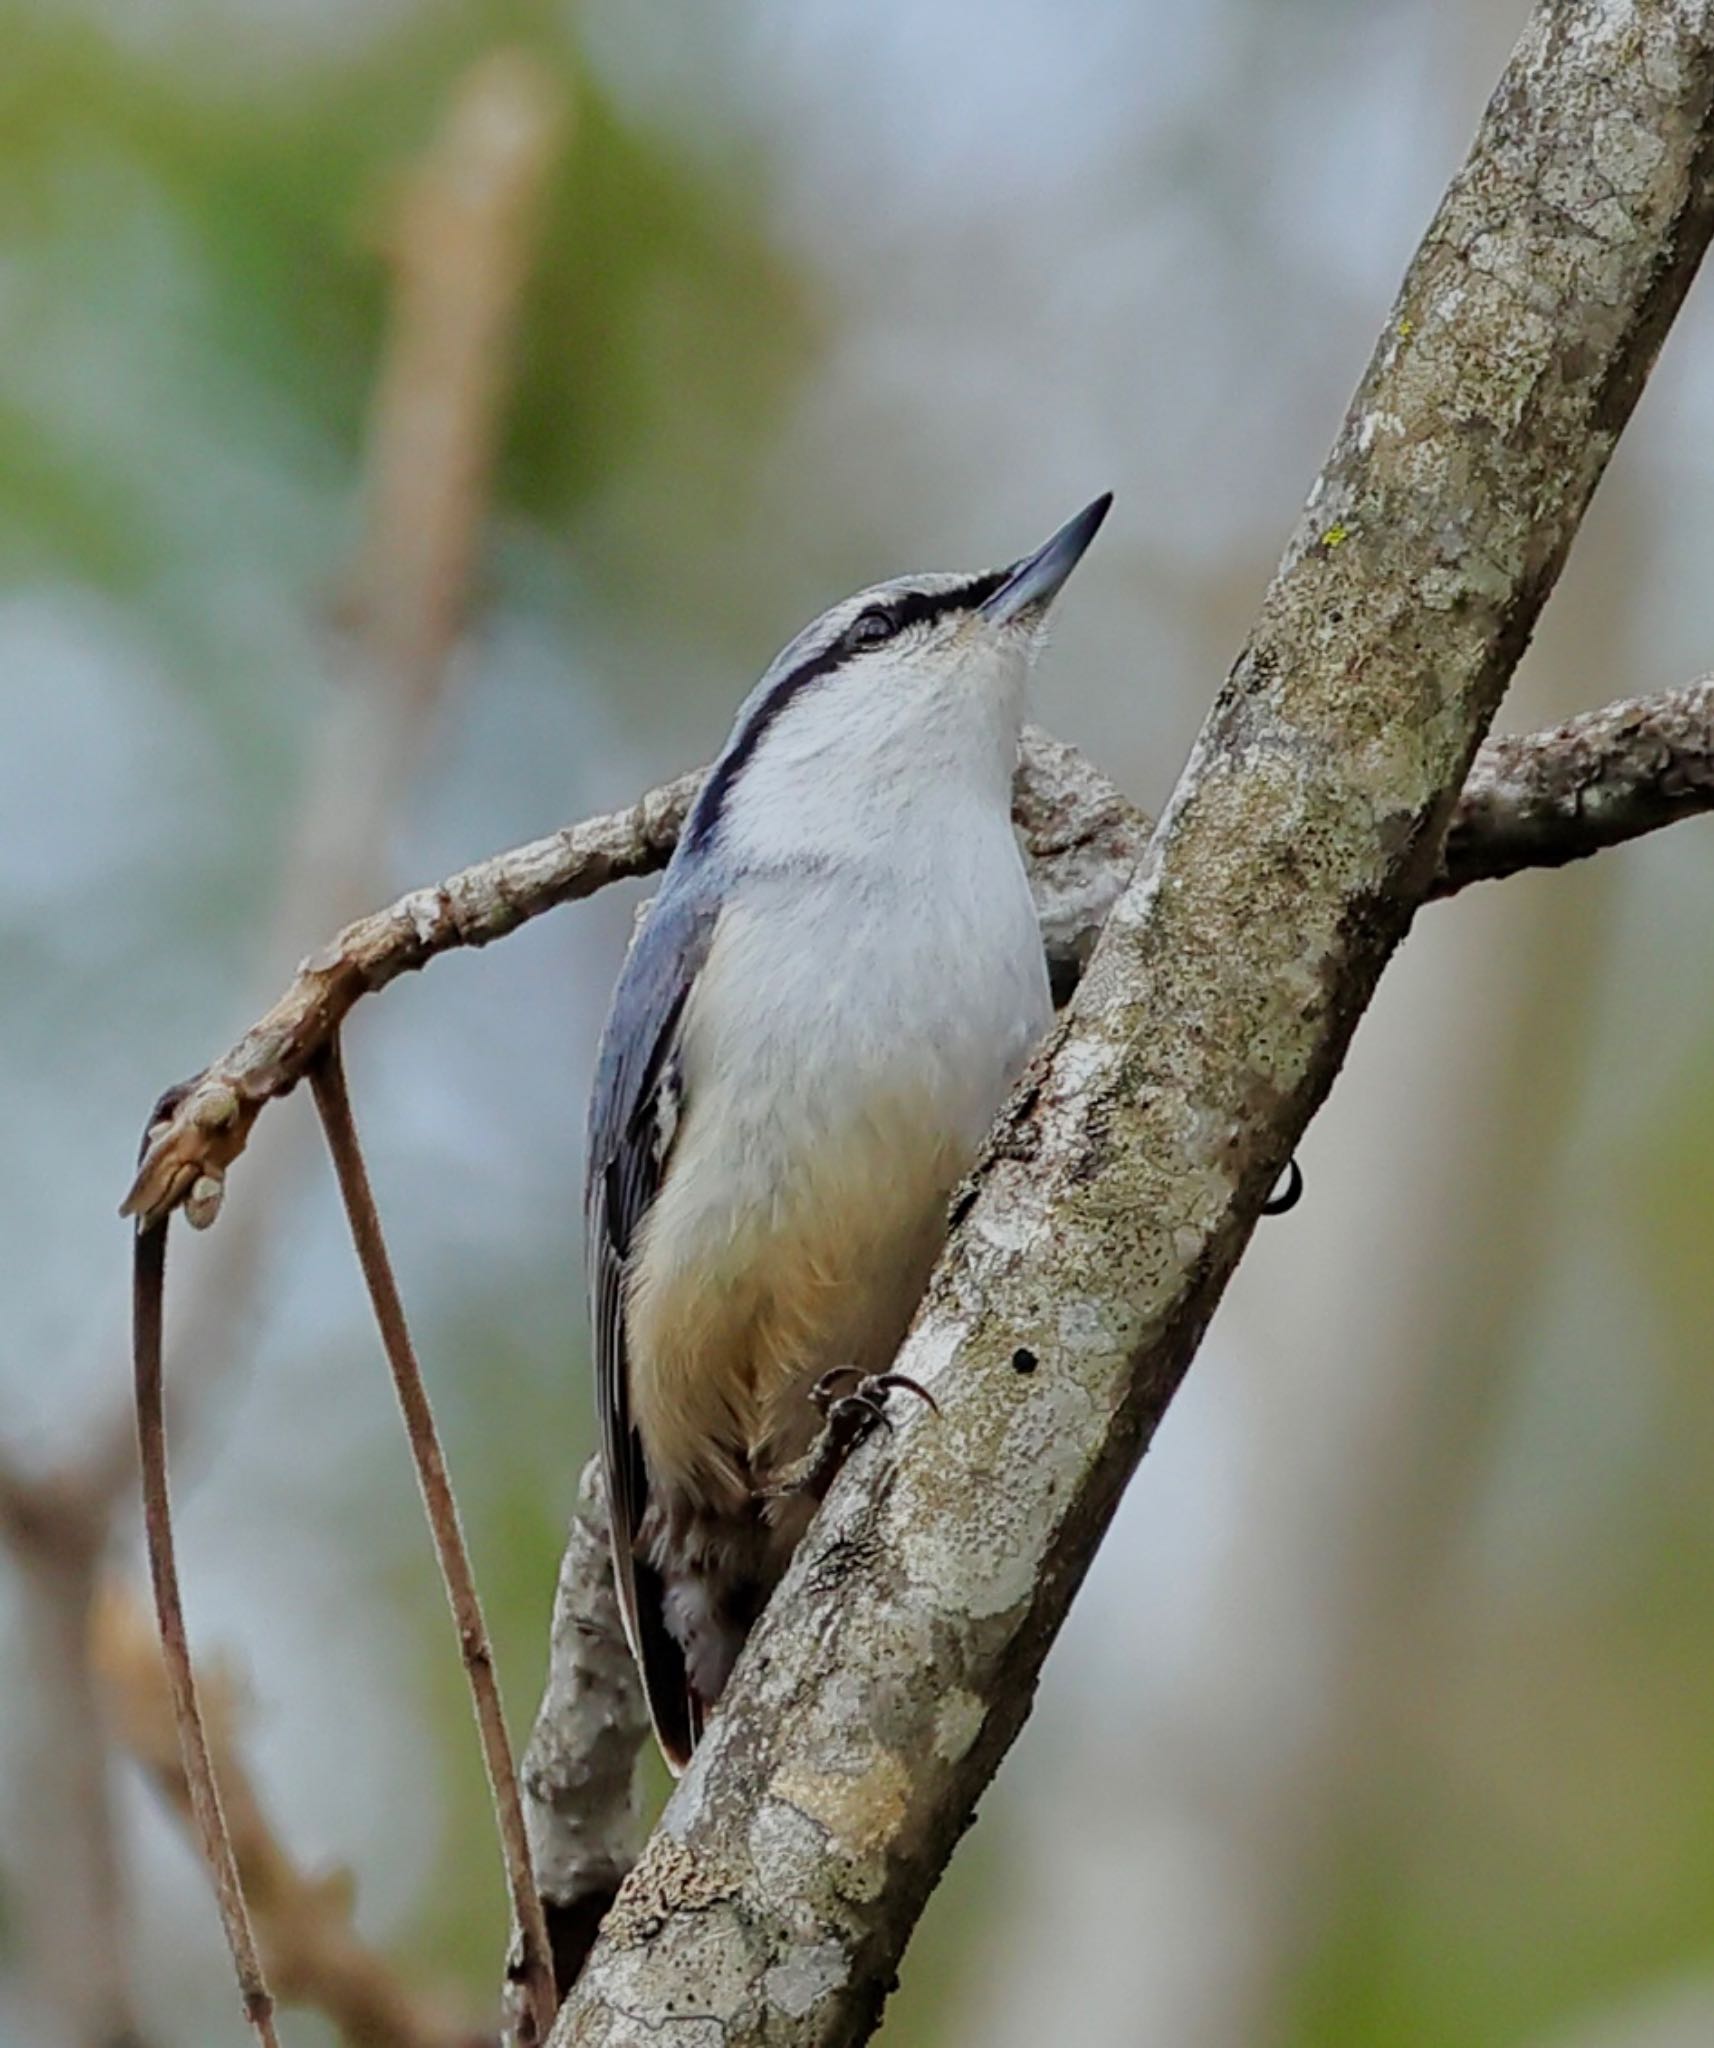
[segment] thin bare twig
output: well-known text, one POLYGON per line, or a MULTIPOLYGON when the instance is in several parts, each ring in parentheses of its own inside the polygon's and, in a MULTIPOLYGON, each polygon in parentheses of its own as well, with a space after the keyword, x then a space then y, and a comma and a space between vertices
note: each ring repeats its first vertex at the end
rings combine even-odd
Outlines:
POLYGON ((247 2018, 263 2048, 278 2048, 272 2002, 257 1951, 232 1843, 221 1804, 186 1633, 178 1578, 168 1482, 162 1367, 162 1332, 167 1222, 137 1226, 134 1245, 133 1324, 135 1399, 145 1532, 164 1665, 180 1740, 189 1809, 215 1886, 217 1902, 247 2018))
MULTIPOLYGON (((352 1883, 343 1870, 312 1877, 301 1870, 276 1834, 245 1766, 236 1737, 237 1702, 230 1678, 218 1668, 200 1673, 200 1690, 208 1739, 240 1875, 266 1968, 280 2001, 321 2011, 354 2048, 483 2048, 483 2037, 408 1986, 388 1961, 360 1938, 352 1925, 352 1883)), ((136 1760, 173 1810, 190 1818, 191 1796, 177 1741, 173 1703, 158 1643, 146 1617, 125 1589, 109 1581, 92 1617, 90 1654, 115 1740, 136 1760)))
MULTIPOLYGON (((528 56, 500 52, 469 71, 436 140, 399 182, 385 232, 393 298, 363 467, 367 508, 341 634, 333 636, 334 702, 319 737, 263 960, 289 959, 376 894, 388 838, 421 736, 443 695, 469 596, 508 381, 510 346, 545 185, 566 128, 557 82, 528 56)), ((86 1419, 75 1453, 62 1467, 38 1475, 0 1455, 0 1534, 20 1574, 33 1650, 41 1825, 32 1853, 30 1952, 48 2002, 79 2043, 135 2040, 102 1718, 87 1660, 88 1619, 116 1508, 128 1495, 137 1452, 129 1401, 86 1419)), ((272 1148, 230 1224, 221 1261, 205 1269, 179 1324, 178 1367, 163 1395, 171 1428, 195 1409, 233 1354, 262 1269, 269 1220, 298 1167, 295 1146, 272 1148)), ((187 1213, 206 1219, 220 1203, 219 1174, 207 1174, 187 1213)))
POLYGON ((550 1947, 537 1888, 487 1629, 440 1440, 408 1328, 362 1154, 336 1037, 329 1040, 310 1071, 311 1085, 340 1188, 352 1236, 395 1387, 460 1646, 494 1804, 507 1881, 520 1941, 520 1967, 527 2021, 519 2036, 525 2048, 545 2040, 557 2008, 550 1947))

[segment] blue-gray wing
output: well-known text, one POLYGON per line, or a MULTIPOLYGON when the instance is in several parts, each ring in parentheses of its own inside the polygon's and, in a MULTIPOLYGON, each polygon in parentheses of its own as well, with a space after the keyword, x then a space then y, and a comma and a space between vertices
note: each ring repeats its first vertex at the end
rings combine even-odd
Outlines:
POLYGON ((623 968, 603 1035, 589 1112, 585 1207, 596 1395, 619 1606, 662 1747, 674 1767, 682 1767, 694 1745, 696 1717, 679 1647, 665 1628, 658 1577, 636 1550, 649 1492, 641 1444, 631 1415, 626 1334, 626 1278, 636 1238, 659 1189, 683 1109, 679 1033, 686 1004, 708 950, 717 908, 667 883, 646 917, 623 968))

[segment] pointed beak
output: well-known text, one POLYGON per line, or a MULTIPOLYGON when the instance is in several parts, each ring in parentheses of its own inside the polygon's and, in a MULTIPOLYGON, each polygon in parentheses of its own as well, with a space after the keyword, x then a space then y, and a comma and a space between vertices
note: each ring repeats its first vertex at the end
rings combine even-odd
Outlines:
POLYGON ((1027 616, 1039 617, 1047 609, 1084 554, 1112 506, 1112 493, 1107 491, 1060 528, 1045 544, 1015 565, 999 588, 979 607, 983 615, 995 624, 1007 624, 1027 616))

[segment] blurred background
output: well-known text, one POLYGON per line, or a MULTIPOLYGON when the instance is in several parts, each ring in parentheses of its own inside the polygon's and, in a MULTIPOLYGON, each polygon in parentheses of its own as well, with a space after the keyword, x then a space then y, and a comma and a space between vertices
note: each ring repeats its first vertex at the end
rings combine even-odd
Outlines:
MULTIPOLYGON (((1410 257, 1526 12, 1523 0, 733 0, 9 0, 0 96, 0 1460, 41 1499, 106 1463, 120 1576, 139 1579, 125 1459, 127 1232, 114 1215, 147 1104, 226 1045, 345 916, 707 758, 750 680, 806 615, 878 575, 1009 559, 1103 487, 1119 504, 1064 607, 1037 711, 1158 808, 1245 627, 1410 257)), ((1714 2037, 1714 1416, 1708 1235, 1714 1195, 1714 826, 1701 821, 1566 873, 1523 878, 1424 913, 1303 1152, 1308 1199, 1259 1237, 1050 1662, 1036 1713, 911 1948, 883 2035, 890 2048, 1131 2043, 1170 2048, 1704 2048, 1714 2037)), ((176 1244, 169 1310, 182 1549, 194 1641, 232 1674, 242 1758, 292 1857, 354 1874, 359 1928, 448 2013, 488 2014, 506 1917, 474 1741, 399 1428, 305 1100, 266 1117, 217 1230, 176 1244)), ((638 892, 614 891, 394 986, 346 1035, 359 1119, 451 1455, 519 1738, 535 1703, 560 1537, 591 1436, 579 1245, 580 1130, 594 1043, 638 892)), ((184 1830, 122 1744, 104 1765, 80 1645, 89 1578, 28 1527, 0 1559, 0 2042, 31 2048, 237 2042, 241 2032, 211 1903, 184 1830)), ((1504 715, 1520 728, 1699 673, 1713 658, 1714 303, 1704 282, 1675 331, 1504 715)), ((332 2039, 321 2019, 286 2015, 292 2048, 332 2039)))

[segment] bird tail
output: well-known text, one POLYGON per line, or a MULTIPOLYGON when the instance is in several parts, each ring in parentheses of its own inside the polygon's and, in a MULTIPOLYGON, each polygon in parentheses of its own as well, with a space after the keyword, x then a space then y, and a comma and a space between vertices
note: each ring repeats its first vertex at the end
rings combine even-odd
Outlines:
POLYGON ((626 1619, 631 1623, 632 1643, 653 1728, 662 1753, 675 1778, 683 1773, 703 1731, 705 1709, 690 1682, 684 1651, 665 1623, 665 1588, 659 1571, 640 1557, 633 1561, 635 1600, 626 1619))

